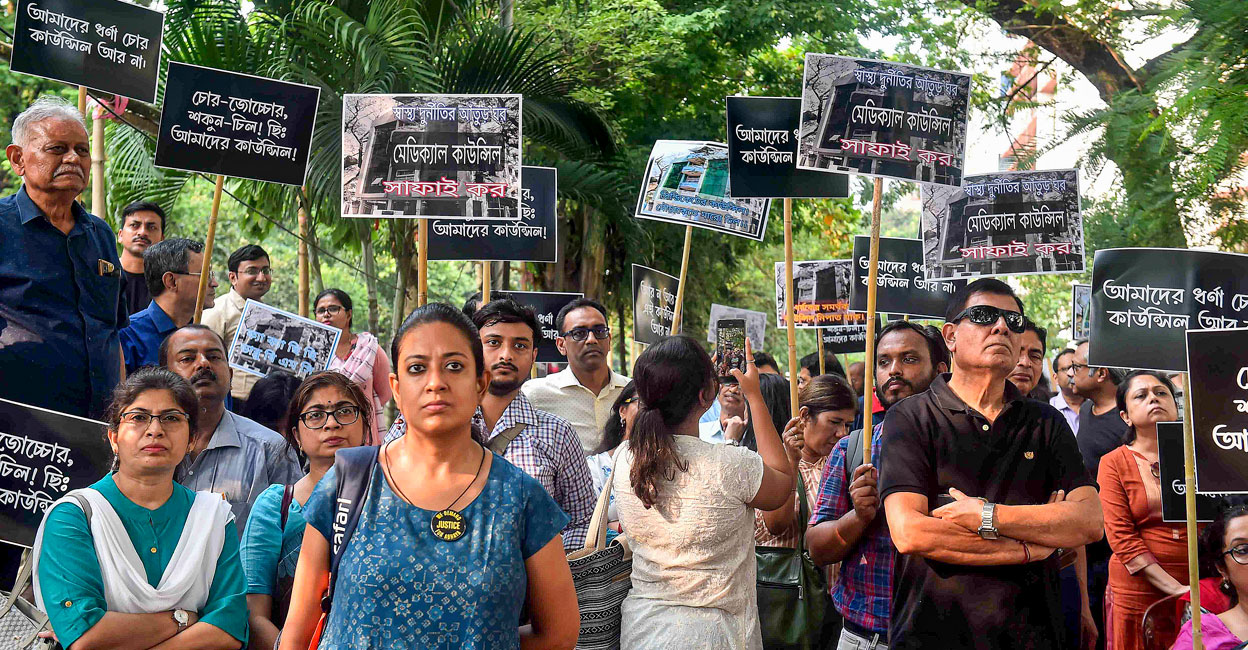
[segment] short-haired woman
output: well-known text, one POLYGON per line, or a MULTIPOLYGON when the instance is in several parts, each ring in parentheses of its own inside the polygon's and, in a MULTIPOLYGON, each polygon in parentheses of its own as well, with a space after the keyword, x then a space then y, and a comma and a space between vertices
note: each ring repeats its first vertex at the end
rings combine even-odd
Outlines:
POLYGON ((288 423, 282 432, 290 448, 307 464, 308 474, 292 485, 272 485, 258 496, 249 515, 241 545, 241 556, 247 580, 247 601, 250 612, 251 650, 270 650, 274 648, 287 614, 299 553, 306 527, 303 508, 319 481, 332 466, 337 449, 359 447, 373 429, 370 402, 357 384, 337 371, 325 371, 308 376, 296 389, 283 420, 288 423))
POLYGON ((193 491, 173 481, 174 470, 187 453, 198 410, 198 398, 188 382, 165 368, 148 367, 134 372, 116 390, 107 412, 108 438, 115 455, 114 470, 90 487, 74 491, 49 507, 37 534, 34 549, 34 583, 37 603, 48 615, 59 642, 65 648, 147 649, 153 648, 238 649, 248 640, 247 612, 236 528, 229 504, 214 493, 193 491))

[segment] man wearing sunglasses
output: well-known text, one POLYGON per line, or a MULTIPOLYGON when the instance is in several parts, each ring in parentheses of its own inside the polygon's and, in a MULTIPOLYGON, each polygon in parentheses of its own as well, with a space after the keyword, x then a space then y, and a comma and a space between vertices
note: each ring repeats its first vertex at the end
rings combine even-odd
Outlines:
POLYGON ((928 391, 901 401, 888 410, 882 429, 880 492, 893 541, 899 553, 893 585, 889 647, 895 650, 930 648, 1067 648, 1060 599, 1057 548, 1071 548, 1099 540, 1103 536, 1100 502, 1064 416, 1047 404, 1026 398, 1006 379, 1017 363, 1024 323, 1023 306, 1008 284, 986 277, 970 283, 952 298, 942 333, 952 361, 952 373, 935 378, 928 391))
MULTIPOLYGON (((159 361, 157 356, 159 345, 169 333, 191 322, 193 318, 203 260, 203 243, 188 239, 170 238, 147 247, 143 254, 145 276, 148 281, 148 292, 152 297, 150 303, 143 309, 132 315, 128 326, 119 332, 128 375, 143 366, 157 365, 159 361)), ((211 308, 217 282, 210 276, 204 305, 211 308)))
POLYGON ((580 298, 565 305, 556 316, 555 323, 560 333, 556 339, 557 348, 568 360, 568 367, 559 372, 524 383, 523 391, 536 408, 552 413, 569 421, 576 432, 586 456, 599 447, 602 440, 604 426, 612 415, 611 407, 630 379, 612 371, 607 360, 612 334, 607 322, 605 307, 592 299, 580 298))

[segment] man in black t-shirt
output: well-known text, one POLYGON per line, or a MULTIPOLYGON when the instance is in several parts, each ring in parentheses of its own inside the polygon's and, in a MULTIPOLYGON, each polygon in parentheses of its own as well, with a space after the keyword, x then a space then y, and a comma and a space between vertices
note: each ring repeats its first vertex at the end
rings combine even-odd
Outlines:
POLYGON ((121 212, 121 224, 117 234, 118 242, 122 248, 120 259, 122 282, 121 300, 126 307, 126 314, 134 314, 147 308, 152 300, 144 274, 143 252, 152 245, 163 241, 167 216, 159 205, 146 201, 134 201, 123 208, 121 212))
POLYGON ((942 333, 952 358, 952 373, 935 379, 927 392, 905 399, 888 410, 883 426, 880 489, 894 544, 900 554, 894 567, 890 650, 931 649, 1065 648, 1056 549, 1079 546, 1102 538, 1102 515, 1099 500, 1064 416, 1048 404, 1024 398, 1006 378, 1017 362, 1024 307, 1007 284, 987 278, 970 283, 952 299, 942 333))

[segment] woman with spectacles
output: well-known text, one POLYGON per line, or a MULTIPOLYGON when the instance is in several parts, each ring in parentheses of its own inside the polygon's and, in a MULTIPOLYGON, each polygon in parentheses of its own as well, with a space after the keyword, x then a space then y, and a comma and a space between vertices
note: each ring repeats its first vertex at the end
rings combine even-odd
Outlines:
POLYGON ((241 556, 247 579, 247 597, 252 635, 249 647, 253 650, 270 650, 276 648, 280 630, 285 621, 297 563, 306 526, 303 508, 318 482, 333 465, 337 449, 361 446, 372 428, 373 413, 361 388, 340 372, 324 371, 310 376, 301 383, 289 404, 283 436, 298 457, 307 464, 308 474, 293 485, 272 485, 258 496, 249 515, 241 546, 241 556))
MULTIPOLYGON (((1202 606, 1201 626, 1203 647, 1207 650, 1232 650, 1243 647, 1248 637, 1248 504, 1240 503, 1234 505, 1224 504, 1217 517, 1201 534, 1201 550, 1202 561, 1210 558, 1220 577, 1219 589, 1229 600, 1230 608, 1215 615, 1202 606)), ((1190 619, 1183 626, 1171 650, 1193 650, 1191 623, 1190 619)))
POLYGON ((108 440, 115 455, 114 470, 88 488, 72 491, 48 509, 34 543, 34 586, 38 607, 47 613, 59 643, 66 648, 161 648, 233 649, 242 647, 248 640, 247 614, 236 527, 230 506, 217 493, 193 491, 173 481, 174 470, 188 451, 199 408, 196 393, 184 379, 165 368, 147 367, 136 371, 117 387, 106 415, 108 440))
POLYGON ((1162 520, 1160 472, 1157 441, 1157 423, 1178 420, 1174 386, 1166 376, 1154 371, 1141 370, 1130 373, 1117 387, 1118 410, 1128 429, 1123 445, 1106 454, 1100 461, 1098 477, 1107 540, 1113 552, 1109 565, 1109 580, 1105 600, 1105 639, 1108 650, 1136 650, 1145 647, 1142 632, 1143 615, 1149 606, 1168 595, 1187 593, 1189 580, 1185 529, 1183 523, 1167 523, 1162 520))
POLYGON ((372 406, 373 414, 371 420, 374 428, 369 430, 370 434, 364 444, 372 444, 380 441, 384 432, 383 409, 393 396, 389 381, 391 361, 375 336, 367 331, 353 333, 353 304, 349 295, 340 289, 330 288, 319 293, 314 300, 314 314, 318 322, 341 329, 342 333, 328 367, 345 375, 360 386, 372 406))

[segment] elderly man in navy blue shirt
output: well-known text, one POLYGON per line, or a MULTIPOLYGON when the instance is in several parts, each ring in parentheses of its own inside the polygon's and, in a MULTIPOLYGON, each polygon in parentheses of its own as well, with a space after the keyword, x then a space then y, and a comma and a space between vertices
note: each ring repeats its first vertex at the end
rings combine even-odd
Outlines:
POLYGON ((87 212, 75 199, 85 188, 91 158, 85 122, 72 104, 55 97, 42 97, 18 117, 12 127, 13 143, 7 146, 6 155, 15 174, 23 178, 23 186, 16 194, 0 199, 0 397, 75 415, 101 418, 123 370, 118 331, 129 323, 119 295, 121 290, 120 265, 113 232, 103 220, 87 212))

